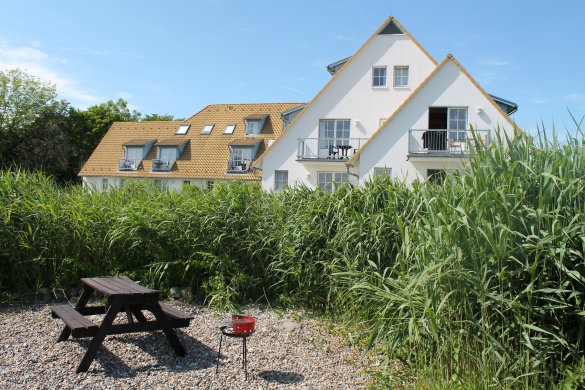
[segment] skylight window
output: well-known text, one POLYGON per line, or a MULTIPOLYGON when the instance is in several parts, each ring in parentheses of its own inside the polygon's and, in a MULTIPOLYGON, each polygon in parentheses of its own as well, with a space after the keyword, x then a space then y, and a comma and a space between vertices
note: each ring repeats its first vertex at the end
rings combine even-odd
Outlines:
POLYGON ((189 129, 190 127, 190 125, 181 125, 176 131, 175 135, 185 135, 189 129))
POLYGON ((236 126, 235 124, 229 124, 225 127, 224 134, 233 134, 234 131, 236 126))
POLYGON ((203 129, 201 133, 202 134, 206 135, 211 133, 213 129, 214 125, 212 124, 207 124, 203 129))

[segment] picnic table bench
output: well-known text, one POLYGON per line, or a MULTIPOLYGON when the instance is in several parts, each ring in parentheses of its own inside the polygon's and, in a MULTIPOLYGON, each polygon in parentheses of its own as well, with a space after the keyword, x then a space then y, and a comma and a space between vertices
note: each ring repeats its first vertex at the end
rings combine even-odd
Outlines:
POLYGON ((77 369, 77 373, 87 371, 106 335, 162 330, 174 351, 179 356, 184 356, 186 352, 176 335, 174 328, 188 327, 193 316, 169 305, 159 301, 160 295, 159 291, 146 288, 137 284, 126 276, 109 278, 82 278, 83 292, 75 307, 68 304, 51 306, 52 317, 61 319, 65 322, 65 326, 59 337, 57 342, 66 341, 70 336, 75 338, 92 337, 90 345, 77 369), (90 298, 97 291, 103 293, 107 298, 107 305, 93 306, 86 306, 90 298), (127 323, 112 323, 120 312, 125 312, 127 317, 127 323), (101 324, 97 324, 85 316, 105 314, 101 324), (154 316, 156 320, 147 320, 142 311, 150 311, 154 316))

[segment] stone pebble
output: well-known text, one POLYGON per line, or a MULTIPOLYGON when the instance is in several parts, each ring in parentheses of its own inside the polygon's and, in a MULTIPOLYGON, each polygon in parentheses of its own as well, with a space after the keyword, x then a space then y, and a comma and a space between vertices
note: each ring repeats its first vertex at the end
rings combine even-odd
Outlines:
MULTIPOLYGON (((56 343, 63 326, 62 320, 51 318, 49 306, 44 304, 0 308, 0 389, 356 389, 367 388, 372 379, 360 364, 359 353, 338 336, 331 333, 321 320, 317 320, 303 310, 274 311, 262 306, 248 306, 243 311, 256 318, 256 333, 248 339, 248 382, 242 369, 242 343, 240 339, 224 338, 221 354, 219 371, 216 375, 216 362, 220 336, 219 327, 230 322, 230 313, 213 311, 203 306, 193 305, 174 300, 166 302, 195 316, 189 327, 177 329, 178 337, 187 351, 187 356, 177 358, 161 331, 107 336, 88 372, 76 374, 75 371, 89 344, 89 338, 71 339, 65 342, 56 343)), ((121 312, 115 322, 126 322, 125 315, 121 312)), ((102 316, 90 316, 98 324, 102 316)))

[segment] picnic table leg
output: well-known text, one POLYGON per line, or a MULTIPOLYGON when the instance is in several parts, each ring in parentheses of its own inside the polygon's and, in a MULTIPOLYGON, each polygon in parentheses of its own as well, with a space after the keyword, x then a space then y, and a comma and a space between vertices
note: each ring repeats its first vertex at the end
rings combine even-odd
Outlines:
POLYGON ((146 322, 147 320, 139 308, 134 306, 135 307, 131 307, 131 311, 134 316, 138 321, 139 322, 146 322))
POLYGON ((97 352, 109 330, 110 327, 121 308, 122 304, 115 299, 109 307, 103 320, 96 333, 92 339, 88 348, 84 356, 77 369, 76 373, 86 372, 94 359, 97 352))
POLYGON ((158 302, 155 302, 150 305, 150 310, 160 324, 161 328, 170 344, 173 349, 178 356, 185 356, 186 352, 184 348, 180 342, 175 332, 169 323, 158 302))
MULTIPOLYGON (((79 308, 80 307, 85 307, 85 306, 94 292, 94 290, 87 287, 84 287, 83 292, 78 301, 75 307, 79 308)), ((71 331, 66 325, 58 338, 57 342, 66 341, 69 337, 71 333, 71 331)))

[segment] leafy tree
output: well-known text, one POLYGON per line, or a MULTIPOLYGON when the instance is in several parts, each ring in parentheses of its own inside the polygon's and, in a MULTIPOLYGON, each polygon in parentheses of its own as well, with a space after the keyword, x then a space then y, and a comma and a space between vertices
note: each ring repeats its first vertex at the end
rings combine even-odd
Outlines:
POLYGON ((12 162, 21 167, 33 171, 40 170, 63 180, 70 180, 75 178, 76 173, 70 163, 70 157, 72 148, 70 139, 69 110, 68 103, 62 101, 58 106, 48 108, 32 123, 28 125, 24 134, 16 136, 13 151, 12 162))
POLYGON ((72 159, 79 169, 82 163, 87 160, 95 148, 99 143, 113 122, 120 121, 136 121, 140 118, 141 114, 135 110, 129 110, 127 101, 119 99, 115 102, 110 100, 105 103, 92 106, 83 111, 74 109, 70 112, 70 116, 74 148, 72 159))
POLYGON ((44 82, 18 69, 0 71, 0 140, 0 162, 4 165, 14 162, 15 149, 21 140, 25 139, 27 134, 41 118, 47 115, 59 115, 61 110, 67 103, 63 101, 58 101, 55 86, 44 82))
MULTIPOLYGON (((147 114, 143 117, 140 119, 143 121, 170 121, 174 120, 174 116, 173 115, 165 114, 158 114, 152 113, 154 114, 147 114)), ((178 119, 176 120, 180 120, 182 119, 178 119)))

